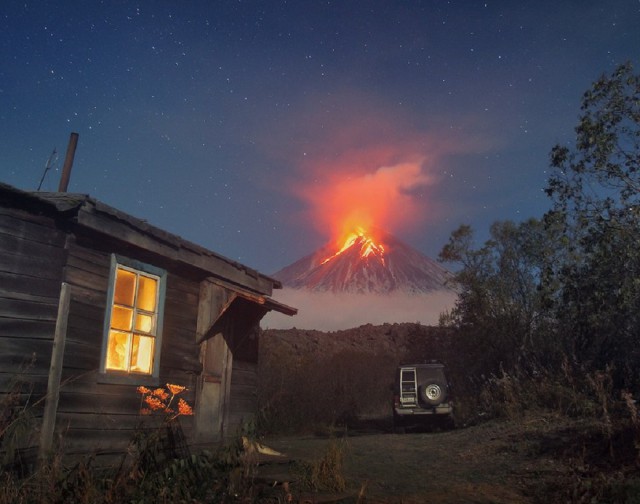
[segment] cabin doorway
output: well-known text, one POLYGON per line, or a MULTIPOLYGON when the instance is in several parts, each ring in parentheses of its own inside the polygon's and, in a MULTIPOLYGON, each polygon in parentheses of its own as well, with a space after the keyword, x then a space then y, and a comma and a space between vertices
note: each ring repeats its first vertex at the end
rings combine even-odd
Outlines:
POLYGON ((201 354, 201 359, 203 367, 200 378, 199 395, 196 410, 196 423, 198 435, 201 441, 210 441, 220 440, 224 437, 226 420, 228 416, 228 404, 230 381, 230 375, 232 367, 232 355, 222 334, 219 333, 202 343, 201 354))

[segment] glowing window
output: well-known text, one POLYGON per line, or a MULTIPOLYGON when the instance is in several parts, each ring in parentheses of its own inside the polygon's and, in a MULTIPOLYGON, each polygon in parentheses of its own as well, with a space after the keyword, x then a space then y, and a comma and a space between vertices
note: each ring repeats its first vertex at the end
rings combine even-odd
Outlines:
POLYGON ((114 261, 112 268, 112 286, 110 290, 110 302, 108 309, 106 327, 106 343, 103 360, 104 372, 113 371, 149 375, 155 374, 160 345, 161 304, 164 277, 159 275, 160 270, 149 266, 139 269, 114 261))

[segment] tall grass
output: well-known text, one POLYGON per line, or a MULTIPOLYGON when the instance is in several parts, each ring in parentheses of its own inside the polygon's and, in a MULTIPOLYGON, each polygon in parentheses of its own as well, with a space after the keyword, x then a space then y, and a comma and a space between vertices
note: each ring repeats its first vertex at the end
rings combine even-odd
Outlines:
MULTIPOLYGON (((192 454, 185 451, 179 416, 192 414, 189 404, 177 397, 185 388, 169 384, 166 390, 162 388, 151 390, 140 387, 142 411, 147 414, 158 412, 160 416, 142 417, 139 427, 118 462, 108 466, 98 465, 93 454, 71 460, 66 458, 62 452, 55 452, 28 472, 15 464, 18 448, 11 452, 12 456, 6 463, 0 464, 0 504, 42 503, 47 504, 69 503, 108 504, 126 502, 132 503, 219 502, 237 502, 240 498, 251 503, 260 490, 252 482, 252 461, 245 457, 241 441, 230 443, 213 452, 205 450, 192 454)), ((21 403, 22 395, 19 387, 13 387, 3 400, 0 416, 3 420, 0 441, 5 445, 9 436, 10 445, 23 445, 28 434, 13 428, 31 416, 30 408, 21 403)))
POLYGON ((315 460, 300 462, 297 464, 295 472, 300 479, 302 485, 307 488, 314 491, 323 490, 334 492, 340 492, 344 491, 347 485, 344 475, 344 459, 347 448, 346 440, 344 438, 339 440, 334 438, 330 440, 325 453, 315 460))

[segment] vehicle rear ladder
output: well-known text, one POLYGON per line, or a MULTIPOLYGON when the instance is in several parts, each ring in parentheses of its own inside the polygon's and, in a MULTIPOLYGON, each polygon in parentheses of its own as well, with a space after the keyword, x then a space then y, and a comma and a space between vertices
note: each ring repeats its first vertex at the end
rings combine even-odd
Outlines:
POLYGON ((400 404, 403 406, 417 405, 417 374, 415 368, 403 368, 400 372, 400 404))

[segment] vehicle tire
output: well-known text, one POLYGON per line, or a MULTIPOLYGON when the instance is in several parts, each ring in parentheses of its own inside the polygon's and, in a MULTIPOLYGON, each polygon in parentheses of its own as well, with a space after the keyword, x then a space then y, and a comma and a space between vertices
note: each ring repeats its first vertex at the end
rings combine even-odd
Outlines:
POLYGON ((419 396, 421 401, 425 404, 429 406, 438 406, 446 400, 446 389, 443 383, 433 381, 433 382, 427 383, 419 387, 419 396))

